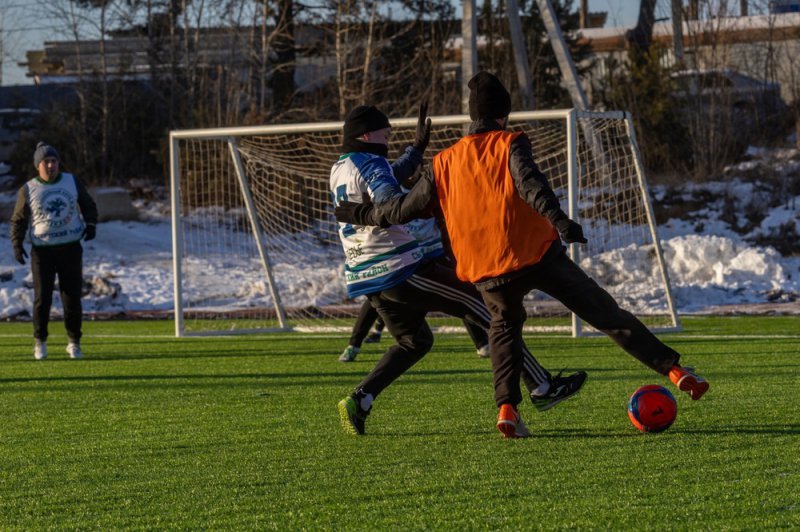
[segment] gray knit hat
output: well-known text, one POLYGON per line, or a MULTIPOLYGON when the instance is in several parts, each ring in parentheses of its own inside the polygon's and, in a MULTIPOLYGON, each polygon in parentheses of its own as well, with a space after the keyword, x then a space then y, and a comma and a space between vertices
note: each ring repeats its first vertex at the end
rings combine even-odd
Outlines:
POLYGON ((33 162, 35 167, 38 168, 39 164, 47 157, 53 157, 60 160, 58 153, 53 147, 49 145, 44 142, 40 141, 37 145, 33 157, 33 162))

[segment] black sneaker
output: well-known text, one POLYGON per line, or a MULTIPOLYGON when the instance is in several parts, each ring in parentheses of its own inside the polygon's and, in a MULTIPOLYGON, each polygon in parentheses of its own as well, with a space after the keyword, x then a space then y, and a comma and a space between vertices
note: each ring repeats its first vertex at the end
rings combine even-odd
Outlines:
POLYGON ((579 371, 563 378, 561 372, 550 380, 550 387, 547 393, 540 396, 531 394, 531 399, 534 406, 540 411, 548 410, 562 401, 575 395, 581 388, 587 377, 586 371, 579 371))
POLYGON ((337 404, 339 412, 342 428, 348 433, 354 435, 363 435, 365 431, 365 420, 369 414, 369 410, 364 410, 360 407, 359 402, 354 393, 341 401, 337 404))

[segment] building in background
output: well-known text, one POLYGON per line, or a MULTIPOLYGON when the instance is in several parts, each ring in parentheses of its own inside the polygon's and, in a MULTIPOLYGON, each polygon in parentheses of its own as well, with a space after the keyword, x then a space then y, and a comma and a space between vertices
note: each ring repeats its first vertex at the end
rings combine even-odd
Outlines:
MULTIPOLYGON (((730 69, 767 83, 780 83, 782 98, 790 103, 800 100, 800 12, 777 12, 769 15, 718 18, 707 20, 691 20, 683 23, 683 46, 685 67, 699 70, 730 69)), ((600 60, 596 62, 597 76, 602 77, 607 64, 623 62, 629 50, 625 37, 626 28, 588 28, 581 31, 582 40, 590 46, 594 56, 600 60)), ((664 60, 669 65, 675 65, 675 56, 671 53, 673 28, 671 22, 657 22, 653 28, 653 42, 661 44, 666 53, 664 60)))

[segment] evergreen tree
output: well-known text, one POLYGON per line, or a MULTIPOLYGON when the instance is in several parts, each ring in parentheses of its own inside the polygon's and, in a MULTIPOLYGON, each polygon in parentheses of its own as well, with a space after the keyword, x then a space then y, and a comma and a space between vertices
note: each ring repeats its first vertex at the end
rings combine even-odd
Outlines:
MULTIPOLYGON (((521 0, 519 3, 522 27, 532 81, 532 91, 535 109, 563 108, 572 107, 572 102, 563 81, 563 77, 540 12, 536 0, 521 0)), ((490 0, 486 0, 481 11, 481 18, 479 22, 479 32, 487 37, 489 42, 485 48, 479 52, 479 62, 481 67, 493 71, 509 87, 519 87, 514 62, 508 60, 513 54, 504 2, 499 0, 495 6, 490 0)), ((589 46, 579 42, 579 13, 573 9, 573 0, 553 0, 552 4, 568 48, 580 77, 591 68, 589 46)), ((517 99, 514 103, 514 108, 521 109, 522 103, 517 99)), ((512 90, 512 97, 518 98, 519 90, 512 90)))

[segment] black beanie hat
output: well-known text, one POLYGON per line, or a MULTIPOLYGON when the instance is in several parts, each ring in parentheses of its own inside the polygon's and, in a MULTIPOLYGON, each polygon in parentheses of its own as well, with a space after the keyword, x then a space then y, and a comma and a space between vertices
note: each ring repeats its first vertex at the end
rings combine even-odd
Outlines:
POLYGON ((511 102, 510 95, 498 78, 486 71, 481 71, 469 81, 468 86, 470 90, 469 97, 469 112, 471 120, 504 118, 510 114, 511 108, 511 102))
POLYGON ((358 106, 350 111, 345 119, 343 131, 345 139, 354 139, 369 132, 376 131, 386 128, 391 127, 387 116, 374 106, 358 106))
POLYGON ((38 168, 39 164, 47 157, 53 157, 60 160, 59 156, 56 150, 51 146, 45 143, 40 141, 37 145, 33 157, 33 162, 35 167, 38 168))

